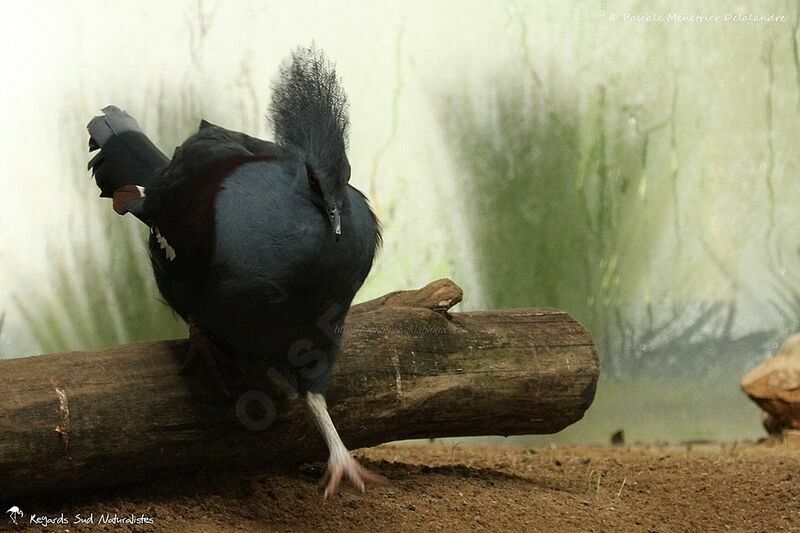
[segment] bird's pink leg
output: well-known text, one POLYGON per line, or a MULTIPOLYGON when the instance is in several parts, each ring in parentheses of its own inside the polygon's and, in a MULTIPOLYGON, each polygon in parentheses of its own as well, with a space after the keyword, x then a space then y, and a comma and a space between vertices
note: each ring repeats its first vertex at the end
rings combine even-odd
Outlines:
POLYGON ((345 480, 361 492, 365 492, 365 484, 369 482, 378 483, 383 482, 383 478, 369 471, 352 458, 342 441, 329 415, 325 399, 322 394, 308 392, 306 396, 306 402, 315 422, 321 433, 330 452, 327 470, 320 483, 324 499, 334 494, 342 480, 345 480))

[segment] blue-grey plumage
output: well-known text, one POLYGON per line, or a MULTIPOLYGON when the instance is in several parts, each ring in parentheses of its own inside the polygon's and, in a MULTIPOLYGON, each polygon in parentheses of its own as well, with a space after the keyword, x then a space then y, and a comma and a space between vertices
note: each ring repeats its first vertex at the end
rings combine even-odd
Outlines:
POLYGON ((274 89, 271 115, 277 143, 264 141, 202 121, 199 130, 178 148, 170 161, 148 140, 133 117, 111 105, 89 123, 90 150, 101 149, 89 164, 104 196, 112 196, 117 213, 131 212, 152 228, 149 244, 156 283, 166 302, 190 324, 190 332, 203 331, 250 370, 276 370, 297 384, 330 451, 329 467, 323 480, 326 497, 345 479, 363 491, 365 482, 378 479, 351 459, 328 414, 324 396, 340 344, 341 327, 352 300, 368 274, 381 239, 378 222, 365 197, 349 184, 350 164, 345 153, 348 123, 346 99, 332 65, 316 49, 299 48, 283 66, 274 89))
MULTIPOLYGON (((336 239, 309 189, 304 165, 295 160, 247 162, 231 173, 223 182, 216 201, 216 243, 207 286, 196 292, 193 314, 209 332, 229 342, 232 348, 246 357, 295 374, 301 391, 325 392, 338 348, 342 322, 353 298, 369 273, 378 244, 376 221, 364 196, 348 184, 343 205, 341 238, 336 239), (314 350, 325 352, 326 362, 316 360, 310 365, 293 365, 292 348, 299 341, 311 341, 314 350)), ((310 352, 310 344, 304 343, 302 352, 310 352)))

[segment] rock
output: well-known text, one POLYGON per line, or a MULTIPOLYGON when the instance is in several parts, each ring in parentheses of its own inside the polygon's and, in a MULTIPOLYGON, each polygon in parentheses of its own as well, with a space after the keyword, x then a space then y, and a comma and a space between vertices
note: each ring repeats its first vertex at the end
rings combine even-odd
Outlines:
POLYGON ((781 433, 785 429, 791 429, 800 430, 800 334, 795 334, 785 341, 776 355, 767 359, 742 377, 741 386, 744 392, 766 412, 763 418, 764 425, 768 432, 773 435, 781 433))
POLYGON ((783 435, 784 439, 784 444, 790 447, 800 449, 800 431, 791 429, 785 431, 783 435))
POLYGON ((796 333, 785 340, 781 346, 777 355, 778 356, 795 356, 800 357, 800 333, 796 333))
POLYGON ((770 436, 775 437, 781 437, 785 428, 783 423, 772 416, 772 415, 765 411, 762 411, 762 417, 761 415, 762 424, 765 429, 770 436))

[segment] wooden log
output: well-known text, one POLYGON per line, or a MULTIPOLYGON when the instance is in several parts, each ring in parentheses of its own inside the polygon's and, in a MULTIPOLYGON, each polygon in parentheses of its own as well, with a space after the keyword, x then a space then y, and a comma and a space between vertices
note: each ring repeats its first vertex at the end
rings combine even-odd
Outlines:
MULTIPOLYGON (((202 467, 241 468, 326 459, 325 446, 306 413, 304 404, 272 385, 226 399, 211 385, 201 370, 184 377, 178 372, 188 345, 185 340, 141 343, 97 351, 64 353, 0 361, 0 497, 125 483, 177 471, 202 467)), ((446 310, 461 299, 461 290, 449 280, 439 280, 417 291, 398 292, 354 307, 346 322, 343 346, 327 396, 332 415, 345 443, 353 449, 401 439, 432 437, 553 433, 580 419, 593 400, 598 372, 597 354, 589 332, 564 312, 552 308, 450 313, 446 310)))

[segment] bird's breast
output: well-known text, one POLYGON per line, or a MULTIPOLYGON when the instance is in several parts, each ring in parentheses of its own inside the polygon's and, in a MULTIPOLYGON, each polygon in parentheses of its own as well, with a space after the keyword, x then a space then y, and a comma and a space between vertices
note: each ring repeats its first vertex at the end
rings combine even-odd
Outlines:
POLYGON ((268 289, 279 287, 284 290, 290 289, 295 279, 310 275, 324 239, 324 227, 319 223, 320 215, 314 206, 299 190, 293 166, 280 162, 260 162, 243 165, 225 180, 216 200, 215 247, 213 266, 225 285, 234 288, 250 290, 268 289))
MULTIPOLYGON (((194 301, 194 313, 208 330, 233 344, 242 351, 268 343, 274 348, 298 336, 305 338, 319 329, 319 323, 340 324, 355 294, 362 284, 372 262, 372 233, 367 204, 351 206, 343 218, 342 236, 337 243, 326 216, 311 200, 304 171, 278 161, 249 163, 235 170, 222 184, 215 202, 215 245, 209 281, 194 301)), ((356 200, 365 201, 358 193, 356 200)))

